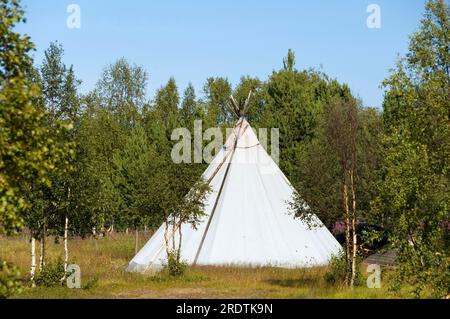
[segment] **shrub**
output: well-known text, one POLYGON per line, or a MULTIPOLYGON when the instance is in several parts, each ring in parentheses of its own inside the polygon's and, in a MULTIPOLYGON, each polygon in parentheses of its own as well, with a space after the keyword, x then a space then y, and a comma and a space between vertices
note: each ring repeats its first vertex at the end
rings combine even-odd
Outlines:
POLYGON ((52 287, 63 284, 63 279, 65 275, 64 269, 64 265, 63 261, 59 259, 56 262, 47 264, 36 276, 36 286, 52 287))
POLYGON ((327 283, 345 285, 345 278, 348 271, 348 267, 346 261, 345 255, 342 252, 340 255, 336 255, 331 257, 328 270, 325 275, 325 279, 327 283))
POLYGON ((21 277, 19 272, 16 267, 10 265, 5 261, 0 261, 0 299, 4 299, 10 296, 15 293, 19 293, 21 290, 21 277))
POLYGON ((167 263, 165 267, 167 271, 170 276, 180 276, 184 274, 188 265, 185 262, 181 260, 176 257, 175 253, 171 252, 168 257, 167 263))
MULTIPOLYGON (((345 278, 348 271, 350 277, 351 270, 347 268, 349 267, 346 262, 345 253, 340 253, 342 254, 336 256, 332 256, 329 263, 329 268, 325 275, 325 282, 332 284, 345 285, 345 278)), ((364 284, 364 279, 362 275, 360 270, 361 266, 361 260, 357 256, 356 274, 354 286, 360 286, 364 284)))

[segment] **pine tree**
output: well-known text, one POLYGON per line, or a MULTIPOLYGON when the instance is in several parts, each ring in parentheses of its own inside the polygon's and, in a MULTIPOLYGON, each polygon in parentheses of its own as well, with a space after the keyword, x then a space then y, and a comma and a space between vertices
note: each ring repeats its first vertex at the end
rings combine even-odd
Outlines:
POLYGON ((272 73, 265 85, 265 92, 262 96, 264 100, 258 126, 269 128, 278 128, 280 135, 280 167, 295 187, 303 181, 296 166, 299 160, 302 145, 313 137, 320 118, 324 113, 327 106, 331 104, 335 97, 350 95, 350 89, 345 85, 340 85, 335 81, 330 80, 323 74, 315 70, 300 71, 295 68, 295 56, 291 50, 283 61, 283 68, 272 73))
POLYGON ((193 128, 193 122, 197 115, 198 110, 197 109, 197 103, 196 99, 195 90, 191 82, 185 90, 182 101, 180 113, 181 117, 181 121, 185 127, 189 128, 193 128))
POLYGON ((135 254, 138 250, 138 234, 139 228, 149 224, 153 226, 162 220, 155 213, 152 206, 152 193, 147 192, 152 184, 158 183, 153 177, 157 168, 156 165, 156 151, 153 145, 151 145, 146 135, 145 130, 140 126, 133 128, 122 149, 116 151, 113 156, 114 172, 113 183, 119 194, 120 210, 122 216, 126 216, 127 221, 126 223, 134 228, 136 236, 135 245, 135 254))
POLYGON ((178 89, 174 78, 170 78, 166 85, 160 88, 156 93, 154 104, 154 110, 160 125, 167 130, 167 137, 171 137, 170 136, 172 129, 176 128, 180 122, 179 111, 178 109, 179 105, 179 98, 178 89))

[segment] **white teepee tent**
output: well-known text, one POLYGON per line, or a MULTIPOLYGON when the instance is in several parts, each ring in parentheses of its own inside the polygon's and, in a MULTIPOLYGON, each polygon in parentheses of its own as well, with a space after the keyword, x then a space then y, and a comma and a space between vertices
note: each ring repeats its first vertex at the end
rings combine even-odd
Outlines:
MULTIPOLYGON (((317 219, 321 226, 310 228, 302 221, 294 218, 288 211, 288 202, 292 200, 293 188, 283 173, 261 145, 247 121, 241 116, 224 146, 203 174, 203 178, 210 183, 212 191, 208 196, 203 221, 194 229, 189 225, 182 225, 182 243, 181 256, 188 264, 205 265, 268 266, 287 267, 305 267, 327 264, 331 256, 339 253, 342 248, 325 226, 317 219)), ((146 244, 129 263, 128 271, 159 270, 166 261, 166 254, 164 236, 164 225, 162 225, 146 244)))

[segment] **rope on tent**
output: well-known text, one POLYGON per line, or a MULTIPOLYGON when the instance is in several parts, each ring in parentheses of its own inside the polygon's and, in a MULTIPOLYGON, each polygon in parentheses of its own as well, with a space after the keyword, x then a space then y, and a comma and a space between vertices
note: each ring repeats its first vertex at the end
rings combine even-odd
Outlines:
POLYGON ((197 261, 205 240, 207 234, 213 217, 223 190, 224 185, 228 175, 233 157, 234 156, 241 130, 242 129, 243 119, 242 119, 240 124, 239 125, 239 131, 236 137, 230 158, 230 160, 227 167, 221 184, 213 207, 208 220, 205 231, 204 232, 198 249, 194 260, 193 265, 196 265, 197 261))
POLYGON ((259 143, 249 146, 238 146, 235 148, 243 149, 247 149, 259 146, 261 144, 259 143))
MULTIPOLYGON (((218 173, 225 162, 229 155, 233 153, 235 148, 241 148, 236 146, 237 147, 235 147, 229 151, 227 153, 224 157, 224 158, 212 174, 208 179, 207 182, 208 186, 210 183, 216 175, 218 173)), ((242 133, 242 135, 249 126, 247 125, 244 129, 242 133)), ((236 141, 238 137, 236 134, 236 138, 235 142, 236 141)), ((239 124, 242 125, 242 122, 239 124)), ((231 159, 230 160, 231 162, 231 159)))

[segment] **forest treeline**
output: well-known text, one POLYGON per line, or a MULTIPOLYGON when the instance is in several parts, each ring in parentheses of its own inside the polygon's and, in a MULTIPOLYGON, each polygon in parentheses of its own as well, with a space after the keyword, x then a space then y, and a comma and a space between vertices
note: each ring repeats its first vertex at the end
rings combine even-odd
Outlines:
MULTIPOLYGON (((6 0, 0 2, 0 213, 0 234, 13 235, 24 229, 29 230, 31 246, 39 244, 40 260, 31 265, 32 278, 37 268, 45 267, 45 240, 51 237, 64 240, 66 264, 68 259, 68 238, 75 236, 98 236, 113 231, 152 229, 160 226, 198 180, 207 164, 174 164, 170 156, 175 141, 171 140, 172 131, 179 126, 193 130, 194 120, 203 120, 203 127, 232 127, 236 119, 228 105, 231 93, 240 103, 252 92, 247 118, 254 128, 280 128, 280 167, 298 192, 291 204, 294 218, 307 218, 312 211, 329 227, 342 220, 346 226, 347 284, 354 285, 359 247, 354 229, 360 218, 390 230, 389 244, 398 250, 398 282, 411 284, 417 294, 430 287, 439 296, 448 294, 450 279, 448 235, 449 220, 450 92, 450 45, 449 6, 442 0, 428 0, 419 30, 410 37, 408 53, 400 59, 382 84, 385 92, 382 110, 364 106, 347 85, 329 77, 321 69, 298 70, 295 65, 295 54, 289 50, 280 67, 264 80, 244 75, 235 87, 224 77, 209 77, 200 93, 190 84, 181 91, 173 77, 149 99, 147 91, 151 77, 143 67, 122 58, 105 67, 93 90, 81 95, 75 66, 65 64, 63 46, 56 41, 51 44, 39 66, 32 59, 33 43, 29 37, 17 33, 14 27, 24 19, 24 13, 18 1, 6 0)), ((12 276, 12 267, 3 261, 0 272, 12 276)))

